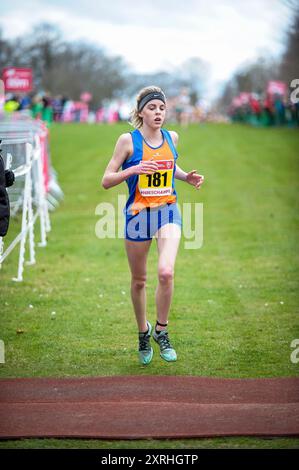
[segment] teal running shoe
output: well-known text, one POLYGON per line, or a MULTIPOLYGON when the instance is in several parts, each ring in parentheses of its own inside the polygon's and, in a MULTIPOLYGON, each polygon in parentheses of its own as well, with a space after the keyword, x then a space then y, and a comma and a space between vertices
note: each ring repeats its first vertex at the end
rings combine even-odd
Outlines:
POLYGON ((148 329, 148 331, 144 333, 139 333, 139 358, 140 362, 142 365, 146 365, 150 363, 152 359, 153 355, 153 349, 150 344, 150 340, 152 329, 152 328, 151 324, 147 321, 148 329))
POLYGON ((153 333, 153 339, 159 344, 160 350, 160 356, 165 360, 169 362, 176 361, 177 359, 177 355, 169 340, 168 334, 167 330, 163 330, 157 334, 155 330, 153 333))

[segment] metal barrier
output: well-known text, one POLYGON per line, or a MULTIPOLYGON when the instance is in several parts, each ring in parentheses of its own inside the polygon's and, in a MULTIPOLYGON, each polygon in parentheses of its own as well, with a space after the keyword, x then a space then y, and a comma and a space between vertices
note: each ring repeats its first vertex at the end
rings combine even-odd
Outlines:
POLYGON ((4 238, 0 238, 0 266, 16 246, 20 242, 17 278, 13 277, 13 281, 22 281, 25 259, 27 238, 29 243, 29 259, 26 264, 31 265, 36 263, 35 252, 35 246, 34 225, 38 219, 40 223, 40 241, 37 246, 44 247, 47 243, 46 235, 51 229, 49 210, 55 209, 63 197, 63 193, 58 185, 56 175, 50 163, 47 138, 48 130, 42 122, 34 120, 16 113, 10 117, 0 120, 0 135, 2 150, 2 154, 6 168, 13 170, 15 177, 15 184, 6 190, 9 196, 11 211, 11 222, 20 212, 22 215, 20 232, 4 251, 4 238))

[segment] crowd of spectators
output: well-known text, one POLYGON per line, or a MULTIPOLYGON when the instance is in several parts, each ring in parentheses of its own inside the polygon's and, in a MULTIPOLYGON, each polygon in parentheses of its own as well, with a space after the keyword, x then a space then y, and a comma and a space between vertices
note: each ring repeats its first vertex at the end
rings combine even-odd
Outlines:
POLYGON ((268 93, 268 92, 261 96, 253 93, 241 93, 238 97, 233 100, 229 110, 230 119, 234 122, 241 122, 257 126, 285 126, 294 127, 299 126, 299 102, 293 102, 285 94, 273 93, 268 93))
POLYGON ((110 101, 106 100, 103 105, 94 111, 89 108, 88 102, 81 100, 72 100, 65 96, 60 95, 52 97, 49 93, 41 93, 33 95, 7 94, 4 105, 4 112, 8 113, 18 111, 29 114, 35 119, 40 119, 46 122, 49 127, 52 122, 99 122, 112 123, 128 119, 130 110, 127 105, 120 100, 116 101, 110 101))
POLYGON ((59 96, 51 97, 50 93, 42 93, 33 95, 27 94, 7 94, 4 106, 4 111, 7 112, 21 111, 30 115, 34 118, 43 120, 48 126, 54 121, 59 122, 63 121, 64 117, 68 108, 69 101, 67 97, 59 96))
MULTIPOLYGON (((185 127, 192 123, 215 122, 242 122, 257 126, 280 126, 287 125, 292 127, 299 126, 299 103, 294 103, 287 99, 286 95, 266 93, 263 97, 253 93, 241 93, 238 97, 234 98, 228 112, 228 117, 210 110, 204 100, 197 100, 192 102, 188 88, 182 88, 177 96, 168 97, 167 104, 167 122, 177 123, 185 127)), ((48 93, 40 93, 35 95, 7 94, 4 105, 4 112, 10 112, 21 111, 30 115, 35 119, 42 119, 48 127, 54 122, 68 123, 67 122, 112 123, 129 120, 132 103, 120 99, 114 100, 104 100, 101 106, 94 110, 90 109, 88 101, 83 99, 78 101, 72 100, 65 96, 59 95, 53 97, 48 93)))

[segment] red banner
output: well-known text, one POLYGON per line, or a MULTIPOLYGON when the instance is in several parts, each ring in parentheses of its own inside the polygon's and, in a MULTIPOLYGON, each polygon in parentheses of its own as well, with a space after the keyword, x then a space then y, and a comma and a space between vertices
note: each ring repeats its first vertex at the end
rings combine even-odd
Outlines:
POLYGON ((5 92, 28 92, 32 91, 32 87, 33 79, 32 69, 28 68, 23 68, 7 67, 3 69, 3 77, 5 92))
POLYGON ((41 153, 42 163, 44 182, 44 187, 46 192, 50 191, 49 190, 49 181, 50 177, 49 170, 49 156, 48 152, 49 138, 49 133, 48 129, 45 124, 41 121, 39 121, 41 126, 41 132, 39 132, 40 143, 41 147, 41 153))
POLYGON ((0 80, 0 112, 4 110, 3 109, 5 101, 4 84, 3 80, 0 80))
POLYGON ((267 92, 272 95, 272 94, 276 94, 283 95, 285 94, 287 90, 287 86, 284 82, 278 81, 269 81, 267 87, 267 92))

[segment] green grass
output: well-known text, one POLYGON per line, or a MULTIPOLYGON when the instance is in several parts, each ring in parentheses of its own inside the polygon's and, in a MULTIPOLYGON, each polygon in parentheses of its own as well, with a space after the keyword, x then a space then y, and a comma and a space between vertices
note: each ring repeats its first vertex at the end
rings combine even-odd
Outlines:
MULTIPOLYGON (((299 220, 298 177, 299 133, 292 129, 257 129, 239 125, 211 124, 181 129, 175 128, 180 134, 178 164, 185 170, 196 169, 205 176, 205 183, 199 191, 180 181, 175 181, 179 202, 203 202, 204 236, 203 246, 196 250, 185 249, 182 237, 176 264, 174 297, 171 308, 169 330, 180 360, 171 364, 162 362, 157 351, 150 366, 140 367, 137 357, 137 331, 130 298, 130 274, 122 238, 98 239, 95 234, 95 226, 100 217, 94 211, 100 202, 110 202, 117 208, 118 195, 128 195, 125 183, 106 191, 100 185, 102 174, 111 156, 117 137, 128 130, 128 125, 69 125, 53 125, 51 132, 51 157, 66 199, 51 216, 52 231, 48 234, 48 247, 36 249, 37 265, 25 267, 23 283, 15 283, 10 279, 17 274, 18 249, 4 262, 0 275, 1 283, 0 300, 1 304, 0 337, 5 343, 6 362, 0 368, 0 377, 127 375, 191 375, 221 377, 263 377, 298 376, 298 365, 290 361, 292 339, 299 338, 298 267, 298 225, 299 220)), ((272 440, 229 438, 228 439, 167 441, 114 441, 30 440, 5 442, 0 446, 70 446, 129 447, 148 443, 152 446, 235 447, 291 447, 299 444, 297 439, 276 439, 272 440)), ((154 296, 157 280, 157 249, 153 240, 148 260, 147 302, 149 320, 155 320, 154 296)), ((13 219, 6 239, 8 243, 16 232, 19 222, 13 219)), ((39 241, 39 233, 37 228, 34 234, 39 241)))
POLYGON ((114 449, 241 449, 254 449, 258 448, 263 449, 298 449, 298 438, 261 438, 259 439, 251 437, 226 437, 224 438, 203 439, 157 440, 150 439, 144 440, 118 440, 70 439, 27 439, 4 441, 0 441, 0 449, 46 449, 114 449))

